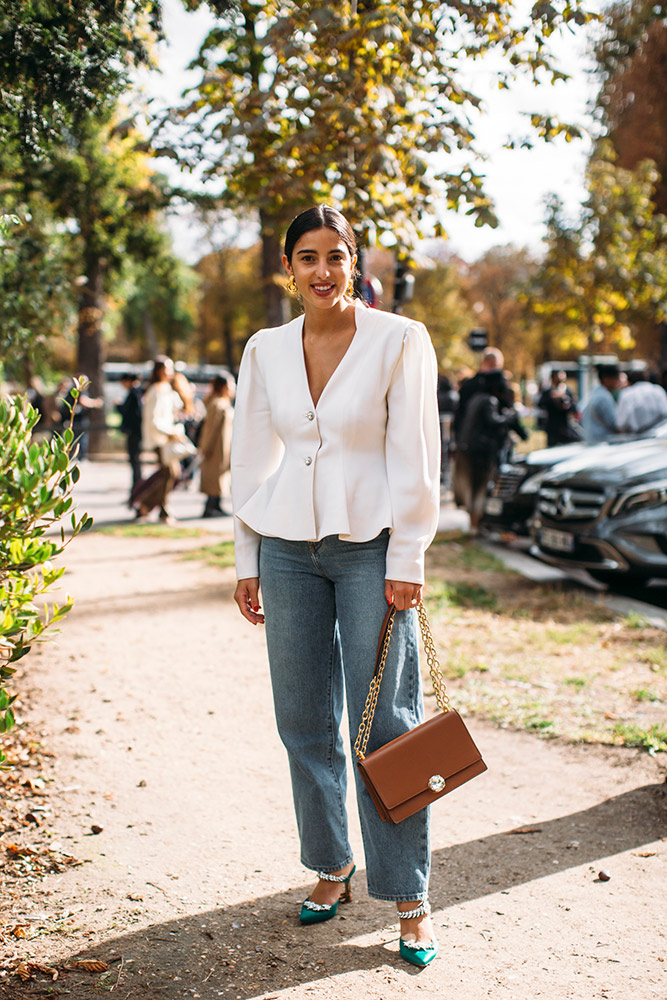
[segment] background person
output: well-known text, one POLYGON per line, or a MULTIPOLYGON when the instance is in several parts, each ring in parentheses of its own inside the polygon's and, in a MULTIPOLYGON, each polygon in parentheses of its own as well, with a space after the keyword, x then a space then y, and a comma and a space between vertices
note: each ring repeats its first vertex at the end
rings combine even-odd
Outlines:
MULTIPOLYGON (((77 452, 76 461, 87 460, 89 447, 89 432, 91 424, 90 415, 91 410, 103 409, 104 402, 101 397, 91 397, 84 389, 76 396, 74 392, 74 384, 72 379, 62 379, 58 386, 58 407, 60 418, 60 425, 59 429, 61 433, 71 424, 74 433, 77 452)), ((87 381, 86 376, 80 374, 76 378, 87 381)))
POLYGON ((198 439, 198 448, 201 459, 201 490, 207 497, 203 514, 204 518, 225 515, 221 505, 221 499, 227 492, 226 487, 230 468, 232 431, 234 412, 231 405, 229 380, 224 375, 217 375, 211 380, 206 401, 206 414, 202 423, 198 439))
POLYGON ((120 431, 125 435, 127 452, 132 474, 130 494, 141 480, 142 416, 142 397, 139 376, 132 372, 126 372, 120 380, 126 392, 125 398, 120 402, 116 404, 116 409, 121 417, 120 431))
MULTIPOLYGON (((324 205, 299 214, 287 231, 283 261, 291 289, 302 298, 304 315, 283 326, 257 332, 246 345, 239 374, 232 452, 232 485, 238 584, 234 595, 243 616, 252 624, 265 623, 278 730, 289 757, 303 865, 317 872, 318 882, 301 908, 301 923, 312 924, 334 916, 354 871, 345 810, 346 761, 340 728, 345 694, 351 731, 356 736, 368 690, 380 629, 389 602, 398 609, 369 751, 413 728, 422 718, 416 606, 422 594, 424 551, 436 531, 439 509, 439 434, 436 356, 423 325, 352 301, 357 246, 349 222, 335 210, 324 205), (260 612, 260 580, 266 617, 260 612)), ((427 809, 394 826, 381 820, 360 777, 355 773, 370 896, 397 903, 401 927, 400 955, 413 964, 427 965, 438 953, 426 901, 430 862, 427 809)))
POLYGON ((184 437, 182 425, 176 422, 175 413, 180 401, 172 389, 173 363, 168 357, 161 357, 155 360, 149 383, 143 398, 142 425, 143 448, 155 451, 159 464, 159 471, 146 481, 144 490, 141 485, 132 493, 131 502, 136 506, 138 517, 146 517, 155 507, 159 507, 159 519, 165 523, 174 523, 167 509, 167 499, 180 474, 180 461, 169 454, 168 443, 181 441, 184 437))
POLYGON ((598 365, 596 369, 599 383, 593 390, 584 406, 581 420, 583 436, 586 442, 595 443, 606 441, 618 433, 617 420, 617 405, 614 393, 618 392, 620 384, 620 371, 617 365, 598 365))
POLYGON ((544 427, 547 437, 547 448, 579 440, 581 436, 579 432, 573 425, 573 421, 576 410, 576 400, 566 381, 566 375, 564 371, 552 371, 550 377, 550 384, 543 390, 538 399, 537 404, 544 415, 544 427))
POLYGON ((628 372, 628 386, 622 389, 617 402, 616 421, 619 433, 639 435, 663 420, 667 418, 667 394, 661 386, 650 381, 646 370, 628 372))
POLYGON ((528 436, 512 404, 512 395, 501 370, 486 372, 484 386, 471 398, 457 441, 457 456, 459 484, 462 504, 469 513, 471 531, 477 532, 483 514, 488 485, 494 479, 500 460, 509 460, 510 440, 510 431, 515 431, 524 441, 528 436))

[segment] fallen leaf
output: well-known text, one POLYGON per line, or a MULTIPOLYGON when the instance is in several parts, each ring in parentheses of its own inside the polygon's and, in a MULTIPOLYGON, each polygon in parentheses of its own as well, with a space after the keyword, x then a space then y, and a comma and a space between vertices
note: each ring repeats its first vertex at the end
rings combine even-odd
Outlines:
POLYGON ((28 928, 28 925, 22 925, 18 924, 9 933, 16 938, 23 938, 26 936, 26 932, 28 928))
POLYGON ((654 856, 658 853, 654 851, 647 851, 645 852, 630 852, 635 856, 645 858, 654 856))
POLYGON ((507 832, 511 835, 515 835, 542 833, 542 828, 532 827, 520 827, 507 832))
POLYGON ((75 969, 88 972, 95 973, 107 971, 108 967, 107 963, 99 960, 80 960, 70 963, 69 967, 75 969))
POLYGON ((32 979, 32 972, 27 962, 19 962, 19 963, 14 970, 14 974, 18 976, 22 983, 27 983, 29 979, 32 979))

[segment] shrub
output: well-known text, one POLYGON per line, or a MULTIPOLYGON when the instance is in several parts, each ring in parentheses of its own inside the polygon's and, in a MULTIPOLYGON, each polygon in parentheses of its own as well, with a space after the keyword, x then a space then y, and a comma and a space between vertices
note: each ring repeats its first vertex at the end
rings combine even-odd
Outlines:
MULTIPOLYGON (((54 435, 51 440, 33 440, 33 431, 39 418, 37 411, 22 398, 0 399, 0 734, 8 731, 15 723, 13 707, 17 694, 10 694, 3 685, 15 673, 17 661, 28 653, 32 643, 43 639, 46 631, 63 618, 72 607, 72 599, 67 597, 64 604, 48 604, 41 599, 63 575, 65 567, 54 567, 53 560, 62 553, 73 537, 91 526, 93 519, 84 514, 79 518, 73 511, 72 490, 80 475, 75 463, 76 445, 71 425, 60 435, 54 435), (71 532, 67 538, 63 525, 58 532, 57 526, 67 514, 70 518, 71 532)), ((0 752, 0 767, 6 766, 6 756, 0 752)), ((75 383, 75 396, 81 391, 82 383, 75 383)))

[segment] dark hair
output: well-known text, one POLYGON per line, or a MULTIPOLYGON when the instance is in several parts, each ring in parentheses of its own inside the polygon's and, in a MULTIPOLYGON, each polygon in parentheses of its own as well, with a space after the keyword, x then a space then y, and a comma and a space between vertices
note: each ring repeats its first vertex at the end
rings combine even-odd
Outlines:
POLYGON ((295 245, 305 232, 327 228, 337 233, 346 245, 352 259, 357 253, 357 245, 355 235, 349 222, 339 211, 329 205, 312 206, 298 215, 291 223, 286 233, 284 245, 284 253, 290 264, 295 245))
POLYGON ((596 366, 596 372, 600 381, 604 378, 618 378, 620 374, 620 370, 617 364, 600 364, 596 366))
POLYGON ((212 388, 215 393, 220 393, 225 387, 229 388, 229 383, 227 378, 223 375, 218 374, 212 378, 210 384, 212 388))

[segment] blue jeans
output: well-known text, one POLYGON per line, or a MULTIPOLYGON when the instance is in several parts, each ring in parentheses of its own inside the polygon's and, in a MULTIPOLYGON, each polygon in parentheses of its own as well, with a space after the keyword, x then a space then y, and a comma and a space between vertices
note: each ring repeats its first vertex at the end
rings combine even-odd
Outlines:
MULTIPOLYGON (((340 728, 345 694, 352 745, 357 733, 373 671, 379 632, 387 606, 384 594, 387 531, 366 543, 345 542, 333 535, 316 542, 261 538, 260 574, 275 711, 279 734, 288 753, 303 865, 311 870, 336 871, 352 861, 346 814, 346 758, 340 728)), ((389 900, 421 900, 427 896, 430 854, 428 809, 396 825, 381 821, 355 766, 356 790, 366 859, 368 891, 375 898, 389 900)), ((397 613, 367 752, 408 731, 424 719, 418 657, 418 624, 415 610, 397 613)))

